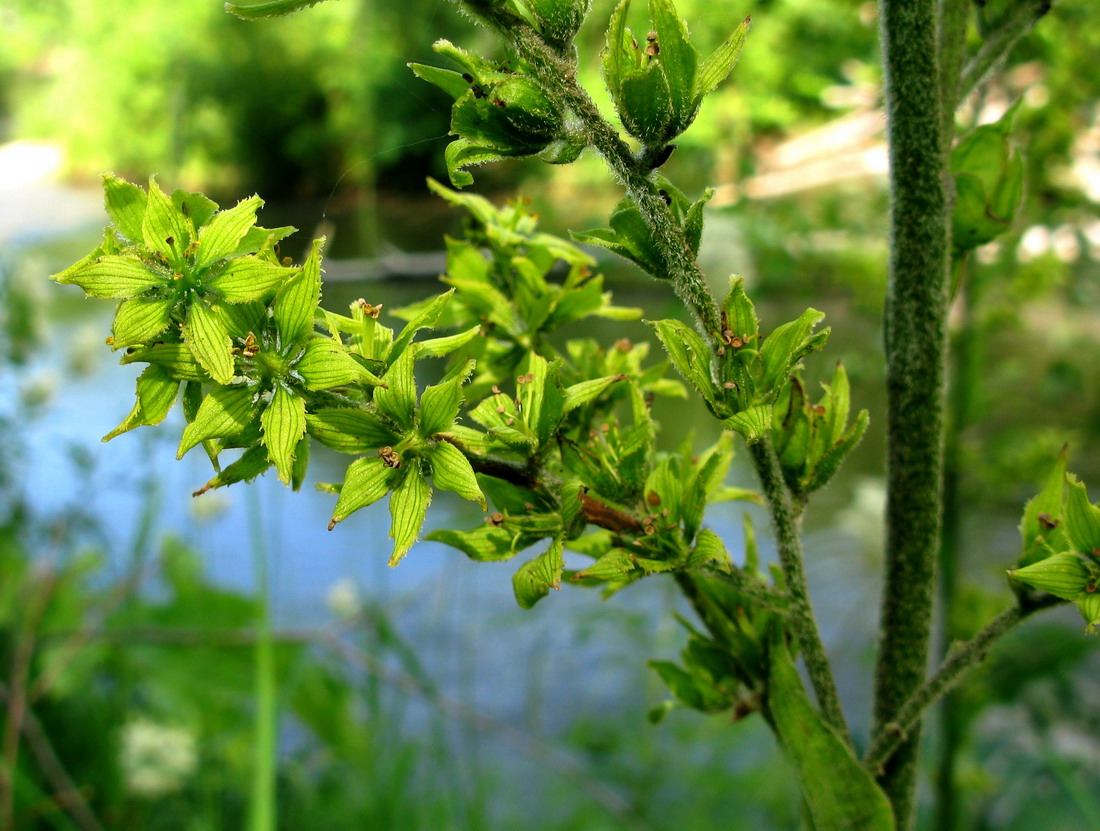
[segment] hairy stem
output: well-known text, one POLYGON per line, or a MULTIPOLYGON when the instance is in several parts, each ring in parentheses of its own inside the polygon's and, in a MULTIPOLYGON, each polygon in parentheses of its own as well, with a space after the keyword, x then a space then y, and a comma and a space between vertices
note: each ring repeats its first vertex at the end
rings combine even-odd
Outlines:
POLYGON ((967 53, 966 44, 967 27, 972 0, 940 0, 940 20, 938 40, 939 66, 940 73, 939 81, 941 112, 941 126, 944 152, 949 154, 954 132, 954 119, 957 106, 960 77, 967 53))
POLYGON ((784 480, 778 457, 768 439, 749 444, 749 449, 771 511, 780 562, 789 594, 795 632, 818 703, 826 720, 851 744, 848 728, 843 714, 827 654, 822 643, 810 600, 804 566, 804 558, 797 515, 784 480))
POLYGON ((713 341, 720 337, 721 325, 717 306, 679 224, 656 186, 648 166, 635 156, 614 127, 602 116, 585 90, 577 83, 575 67, 544 42, 531 27, 510 17, 496 21, 489 12, 483 17, 512 44, 521 58, 532 67, 535 76, 551 99, 578 118, 587 140, 603 157, 613 172, 618 177, 650 228, 668 276, 678 297, 693 311, 706 335, 713 341))
POLYGON ((918 728, 922 713, 932 704, 961 681, 963 677, 983 660, 990 645, 1034 613, 1066 603, 1061 598, 1046 596, 1034 603, 1016 606, 1001 613, 969 641, 955 645, 936 672, 909 697, 875 736, 865 758, 866 768, 878 774, 908 740, 910 731, 918 728))
MULTIPOLYGON (((875 679, 874 734, 878 734, 924 679, 929 653, 935 572, 940 533, 948 225, 940 103, 936 7, 934 0, 882 0, 880 13, 890 151, 891 217, 890 278, 885 317, 888 411, 886 572, 875 679)), ((911 828, 920 730, 917 722, 881 774, 880 782, 894 806, 899 829, 911 828)))

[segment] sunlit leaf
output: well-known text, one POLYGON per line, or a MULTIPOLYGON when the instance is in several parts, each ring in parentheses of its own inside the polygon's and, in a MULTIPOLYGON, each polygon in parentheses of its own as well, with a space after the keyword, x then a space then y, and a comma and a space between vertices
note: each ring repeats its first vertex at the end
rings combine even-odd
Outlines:
POLYGON ((187 319, 183 327, 183 338, 198 361, 214 380, 221 384, 226 384, 232 379, 234 372, 234 362, 229 331, 225 321, 201 299, 195 298, 188 307, 187 319))
POLYGON ((322 409, 306 415, 307 427, 310 434, 327 447, 344 453, 359 454, 376 451, 384 446, 395 444, 399 441, 398 435, 378 418, 377 414, 364 410, 342 409, 322 409))
POLYGON ((283 343, 287 344, 304 340, 313 330, 314 315, 320 299, 321 285, 321 252, 325 243, 325 238, 315 240, 301 271, 282 285, 276 297, 274 305, 274 315, 283 343))
POLYGON ((411 429, 416 398, 415 378, 413 373, 414 349, 406 349, 396 360, 382 378, 384 385, 375 391, 374 402, 381 412, 387 415, 403 427, 411 429))
POLYGON ((241 432, 254 418, 257 408, 253 400, 253 391, 247 387, 243 386, 224 386, 216 389, 203 399, 193 421, 184 429, 177 452, 177 459, 181 457, 197 444, 208 439, 233 436, 241 432))
POLYGON ((139 346, 149 344, 169 326, 173 304, 173 300, 154 297, 139 296, 122 302, 118 307, 112 327, 113 344, 116 348, 130 346, 139 346))
POLYGON ((147 205, 143 220, 142 232, 144 243, 150 251, 162 253, 175 268, 181 269, 183 264, 183 253, 192 239, 193 227, 191 222, 159 187, 154 178, 150 178, 147 197, 147 205))
POLYGON ((469 461, 458 449, 446 442, 439 442, 428 450, 428 456, 432 469, 432 483, 437 488, 453 492, 464 498, 478 503, 483 510, 487 509, 486 499, 477 482, 477 478, 469 461))
POLYGON ((144 370, 137 380, 136 400, 131 412, 119 426, 103 437, 104 442, 139 426, 159 424, 165 418, 175 402, 180 382, 166 368, 156 365, 151 365, 144 370))
POLYGON ((730 37, 725 41, 701 63, 696 80, 695 96, 697 101, 715 89, 727 77, 738 62, 751 22, 751 18, 745 18, 734 31, 730 37))
POLYGON ((345 474, 344 482, 339 491, 339 497, 329 524, 329 530, 353 513, 378 501, 388 493, 394 482, 400 476, 399 469, 387 467, 379 457, 373 456, 358 459, 349 466, 345 474))
POLYGON ((216 292, 228 303, 237 304, 261 299, 271 295, 288 279, 297 275, 299 271, 253 256, 244 256, 233 260, 219 273, 205 279, 204 285, 216 292))
POLYGON ((306 429, 305 410, 305 401, 280 383, 275 388, 270 402, 261 415, 261 426, 263 434, 263 441, 268 450, 269 457, 278 471, 280 480, 286 483, 290 482, 294 461, 295 448, 306 429))
POLYGON ((216 213, 209 222, 199 229, 198 236, 199 245, 195 260, 195 268, 202 268, 232 253, 246 234, 256 224, 256 212, 265 202, 258 196, 255 195, 239 202, 235 207, 216 213))
POLYGON ((161 282, 163 278, 152 271, 135 255, 109 255, 97 258, 78 270, 69 269, 55 277, 59 283, 76 285, 83 289, 87 295, 102 298, 131 298, 161 282))
POLYGON ((143 242, 143 221, 146 209, 147 195, 140 187, 110 173, 104 173, 103 180, 105 209, 111 221, 122 235, 132 242, 137 243, 143 242))
POLYGON ((388 562, 391 567, 396 566, 415 542, 418 536, 431 500, 431 490, 418 469, 406 469, 403 479, 394 490, 390 500, 391 528, 390 535, 394 541, 394 549, 388 562))
POLYGON ((548 550, 534 559, 522 565, 513 576, 513 589, 518 604, 521 608, 530 609, 552 589, 559 589, 564 565, 562 540, 556 536, 548 550))
POLYGON ((308 342, 303 353, 294 365, 295 370, 300 374, 308 389, 313 390, 324 390, 357 383, 377 385, 383 382, 360 365, 338 342, 325 338, 317 338, 308 342))
POLYGON ((230 485, 242 481, 250 481, 268 469, 271 465, 266 448, 260 445, 256 445, 247 449, 239 459, 228 465, 191 495, 199 496, 210 490, 230 485))

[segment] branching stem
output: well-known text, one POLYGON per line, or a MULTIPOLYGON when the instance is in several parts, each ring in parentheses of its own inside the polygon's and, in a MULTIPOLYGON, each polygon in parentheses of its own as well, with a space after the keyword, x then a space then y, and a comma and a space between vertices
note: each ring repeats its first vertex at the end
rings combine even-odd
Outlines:
POLYGON ((579 120, 587 140, 601 155, 624 187, 651 229, 669 279, 677 295, 694 313, 707 337, 715 341, 720 335, 721 327, 718 309, 681 227, 659 191, 649 168, 630 148, 611 124, 601 114, 585 90, 577 83, 575 67, 547 45, 531 27, 510 17, 495 22, 489 12, 483 17, 512 44, 521 58, 528 64, 548 95, 565 110, 571 111, 579 120))
POLYGON ((1036 612, 1064 604, 1064 600, 1051 596, 1047 596, 1032 604, 1015 606, 1001 613, 969 641, 954 645, 937 671, 908 698, 893 718, 876 732, 865 758, 865 766, 876 775, 907 739, 909 733, 918 722, 925 710, 954 687, 973 669, 983 661, 990 646, 1021 622, 1036 612))

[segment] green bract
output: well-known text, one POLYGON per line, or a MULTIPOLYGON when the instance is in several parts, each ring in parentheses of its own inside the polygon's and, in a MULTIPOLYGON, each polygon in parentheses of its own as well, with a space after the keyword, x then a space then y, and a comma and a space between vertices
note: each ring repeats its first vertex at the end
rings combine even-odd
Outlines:
POLYGON ((673 139, 688 128, 696 117, 703 98, 724 80, 736 64, 751 21, 747 17, 720 47, 700 65, 698 53, 689 41, 686 23, 678 14, 671 0, 649 0, 650 29, 641 40, 625 25, 632 0, 621 0, 611 18, 603 60, 605 79, 624 127, 648 148, 656 165, 663 161, 660 151, 673 139))
POLYGON ((235 311, 230 307, 266 299, 297 270, 279 263, 272 252, 274 244, 294 230, 289 228, 270 230, 254 227, 261 200, 255 196, 224 212, 200 195, 177 191, 169 198, 151 178, 147 192, 108 173, 104 178, 106 208, 116 232, 108 232, 103 244, 80 262, 53 277, 60 283, 79 285, 90 296, 122 300, 116 314, 111 341, 113 347, 145 347, 160 342, 184 342, 199 365, 215 382, 228 383, 234 373, 231 332, 235 311))
POLYGON ((1018 101, 998 122, 977 127, 958 143, 951 154, 951 169, 955 183, 955 197, 953 219, 953 240, 956 251, 962 253, 989 242, 1009 229, 1022 199, 1024 175, 1024 157, 1010 136, 1018 105, 1018 101))
POLYGON ((722 329, 715 344, 709 344, 693 330, 679 321, 667 320, 650 322, 677 369, 698 391, 712 414, 723 421, 726 427, 739 433, 752 442, 761 440, 772 427, 772 407, 788 384, 790 376, 805 356, 825 345, 830 330, 812 331, 824 315, 810 308, 796 320, 778 327, 760 343, 759 324, 752 304, 745 295, 741 278, 731 278, 731 288, 721 312, 722 329))
POLYGON ((569 152, 556 154, 556 160, 564 163, 576 158, 583 146, 573 146, 564 133, 563 115, 533 78, 502 65, 493 64, 459 48, 444 39, 433 46, 436 52, 452 59, 464 69, 462 73, 420 64, 409 64, 419 77, 441 88, 456 99, 452 109, 451 134, 459 137, 446 149, 446 160, 452 184, 459 187, 472 184, 473 178, 462 168, 506 157, 521 157, 541 153, 560 140, 573 147, 569 152))

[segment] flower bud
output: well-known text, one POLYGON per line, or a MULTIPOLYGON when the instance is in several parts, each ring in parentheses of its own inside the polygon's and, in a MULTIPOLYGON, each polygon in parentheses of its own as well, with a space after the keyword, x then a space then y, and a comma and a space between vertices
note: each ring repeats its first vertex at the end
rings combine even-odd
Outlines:
POLYGON ((952 153, 951 166, 956 192, 953 219, 953 239, 956 250, 961 253, 990 242, 1010 227, 1022 198, 1024 169, 1022 154, 1010 136, 1017 105, 1009 109, 998 122, 978 127, 959 142, 952 153))
POLYGON ((591 7, 591 0, 525 0, 538 25, 540 32, 548 42, 557 46, 564 46, 569 44, 578 31, 591 7))

